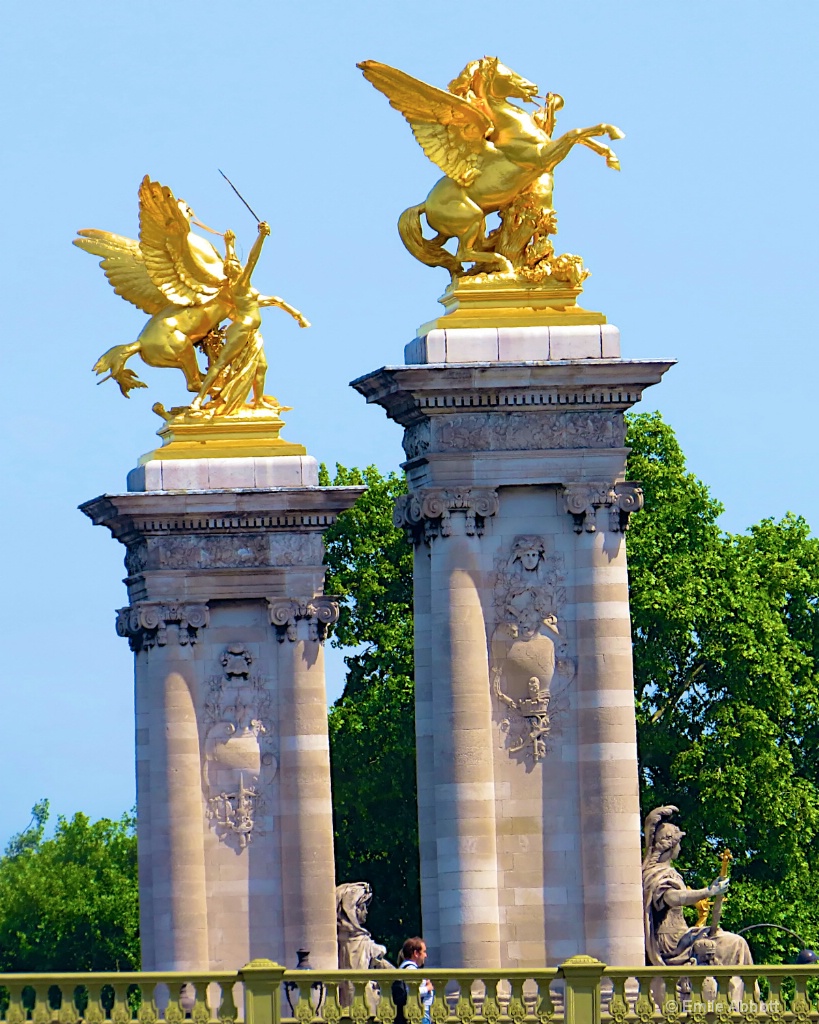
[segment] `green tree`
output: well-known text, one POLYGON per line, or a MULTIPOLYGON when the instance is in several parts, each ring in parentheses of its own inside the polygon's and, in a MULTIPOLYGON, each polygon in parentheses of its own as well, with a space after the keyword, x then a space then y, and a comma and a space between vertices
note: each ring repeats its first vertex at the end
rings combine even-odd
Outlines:
POLYGON ((32 826, 11 839, 0 862, 0 972, 26 972, 104 970, 130 970, 139 968, 138 903, 135 824, 133 815, 125 815, 118 821, 103 819, 93 823, 83 814, 78 813, 70 820, 60 816, 53 838, 44 839, 48 810, 47 800, 34 805, 32 826))
MULTIPOLYGON (((817 703, 819 639, 819 545, 803 519, 788 514, 782 521, 764 520, 742 536, 723 533, 716 522, 722 509, 699 480, 686 470, 684 457, 670 427, 655 413, 629 417, 629 477, 643 482, 647 509, 634 519, 628 540, 643 811, 662 803, 676 803, 687 834, 684 852, 693 877, 705 882, 716 873, 718 851, 726 844, 734 853, 733 884, 722 915, 726 927, 736 928, 765 921, 790 926, 812 945, 819 943, 819 864, 812 848, 819 828, 819 709, 817 703)), ((782 932, 758 931, 751 936, 757 958, 776 962, 794 955, 794 943, 782 932)))
MULTIPOLYGON (((769 921, 795 929, 809 945, 819 945, 819 864, 813 848, 819 825, 819 547, 804 520, 790 514, 779 522, 765 520, 741 535, 728 535, 718 526, 722 507, 687 467, 674 433, 657 413, 628 416, 629 478, 643 482, 646 511, 634 517, 627 537, 643 813, 662 803, 677 803, 686 835, 683 864, 694 885, 716 874, 718 852, 727 844, 735 854, 734 881, 722 915, 727 928, 769 921)), ((344 695, 330 714, 339 879, 366 879, 374 884, 373 932, 393 945, 406 932, 415 931, 418 918, 417 845, 412 687, 411 552, 391 522, 392 500, 405 489, 400 478, 337 468, 336 484, 367 483, 371 490, 351 511, 342 515, 328 537, 328 589, 346 597, 335 642, 358 649, 348 660, 349 673, 344 695)), ((756 959, 775 962, 792 958, 796 947, 783 932, 752 933, 756 959)))
MULTIPOLYGON (((420 900, 415 765, 412 592, 412 548, 392 522, 393 500, 407 490, 402 478, 393 473, 384 477, 373 466, 361 471, 337 466, 333 485, 366 484, 368 491, 325 533, 327 573, 326 591, 343 599, 332 643, 354 651, 344 657, 348 670, 344 692, 329 714, 335 829, 336 875, 338 881, 367 881, 373 886, 374 896, 368 926, 394 957, 406 937, 420 931, 420 900)), ((332 482, 324 466, 319 481, 326 486, 332 482)))

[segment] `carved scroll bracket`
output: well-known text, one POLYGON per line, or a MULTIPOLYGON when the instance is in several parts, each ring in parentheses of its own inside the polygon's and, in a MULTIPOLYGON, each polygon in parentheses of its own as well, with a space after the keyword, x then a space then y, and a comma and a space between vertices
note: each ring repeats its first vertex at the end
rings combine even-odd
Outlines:
POLYGON ((396 526, 404 529, 408 540, 416 545, 424 541, 428 543, 434 537, 448 537, 451 533, 451 518, 454 513, 463 513, 465 517, 465 531, 468 536, 483 535, 486 518, 497 513, 499 505, 497 491, 489 488, 448 489, 444 488, 421 488, 417 492, 397 498, 392 521, 396 526))
POLYGON ((199 630, 209 624, 209 610, 207 604, 190 604, 178 602, 151 602, 145 601, 117 610, 116 634, 129 640, 129 646, 135 652, 155 646, 166 646, 170 634, 167 626, 177 625, 176 638, 181 646, 197 643, 199 630))
POLYGON ((599 527, 606 527, 599 517, 604 510, 608 510, 609 520, 608 527, 611 532, 623 532, 627 530, 631 514, 643 508, 644 502, 643 491, 637 483, 629 482, 610 484, 599 482, 566 484, 563 492, 565 509, 574 519, 574 531, 579 534, 585 531, 593 534, 599 527))
POLYGON ((298 620, 307 620, 309 640, 322 642, 326 636, 328 627, 337 621, 339 616, 339 608, 337 600, 331 597, 321 595, 310 598, 268 598, 268 605, 271 624, 276 628, 278 641, 282 643, 286 640, 293 642, 298 638, 297 629, 298 620))

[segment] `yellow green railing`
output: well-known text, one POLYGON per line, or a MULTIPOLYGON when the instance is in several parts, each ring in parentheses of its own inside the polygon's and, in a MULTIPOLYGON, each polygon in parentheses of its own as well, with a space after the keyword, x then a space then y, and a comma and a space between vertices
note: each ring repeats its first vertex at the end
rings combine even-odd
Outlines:
POLYGON ((237 972, 158 972, 0 975, 0 1021, 8 1024, 234 1024, 422 1024, 426 1020, 434 1024, 819 1024, 819 966, 612 968, 590 957, 576 956, 555 969, 379 971, 294 971, 265 960, 254 961, 237 972), (425 1006, 419 987, 424 978, 433 982, 434 1000, 425 1006), (394 994, 393 982, 404 983, 394 994))

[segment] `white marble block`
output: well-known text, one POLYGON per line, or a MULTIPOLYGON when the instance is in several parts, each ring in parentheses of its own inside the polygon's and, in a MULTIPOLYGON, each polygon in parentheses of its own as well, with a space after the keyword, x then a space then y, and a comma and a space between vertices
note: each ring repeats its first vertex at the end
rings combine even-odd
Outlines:
POLYGON ((478 359, 470 370, 463 337, 457 340, 457 365, 449 365, 449 338, 443 338, 446 359, 425 365, 420 338, 413 365, 383 368, 352 383, 359 392, 403 426, 409 496, 400 499, 395 514, 415 548, 414 579, 416 724, 423 931, 433 962, 486 969, 555 966, 580 951, 616 966, 642 964, 644 953, 638 782, 625 533, 630 515, 643 505, 640 488, 625 481, 625 413, 672 364, 668 361, 619 360, 619 332, 606 326, 498 331, 498 361, 478 359))
POLYGON ((451 329, 434 329, 424 336, 415 338, 405 348, 406 365, 462 363, 553 361, 620 358, 619 329, 611 325, 588 325, 451 329))
POLYGON ((298 455, 248 458, 190 459, 165 460, 153 459, 128 472, 127 487, 129 492, 249 488, 306 487, 318 486, 318 464, 314 457, 298 455))

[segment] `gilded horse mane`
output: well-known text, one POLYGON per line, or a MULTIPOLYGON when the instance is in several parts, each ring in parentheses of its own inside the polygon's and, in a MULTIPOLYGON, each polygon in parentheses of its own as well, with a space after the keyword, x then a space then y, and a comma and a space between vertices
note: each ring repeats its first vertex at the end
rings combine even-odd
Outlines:
POLYGON ((475 100, 479 78, 485 85, 497 69, 500 58, 486 56, 482 58, 470 61, 463 69, 446 87, 449 92, 471 102, 475 100))

